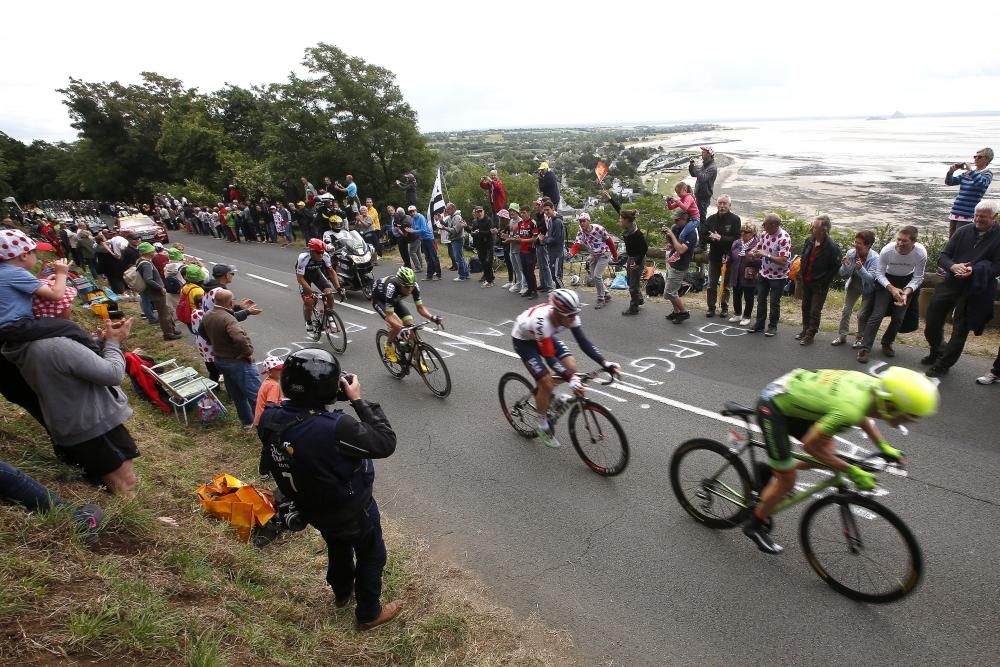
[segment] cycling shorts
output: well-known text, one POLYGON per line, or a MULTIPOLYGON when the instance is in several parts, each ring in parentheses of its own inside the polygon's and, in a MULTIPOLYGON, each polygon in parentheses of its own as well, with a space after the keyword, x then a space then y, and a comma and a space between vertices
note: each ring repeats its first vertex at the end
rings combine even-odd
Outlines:
POLYGON ((792 454, 792 445, 789 437, 795 437, 801 441, 814 423, 810 420, 784 416, 770 398, 761 397, 757 404, 757 414, 758 422, 763 434, 768 453, 768 464, 777 471, 789 471, 796 465, 796 461, 792 454))
POLYGON ((378 299, 372 299, 372 308, 384 319, 391 313, 396 315, 400 320, 404 322, 413 320, 413 316, 404 304, 400 303, 393 305, 388 304, 386 301, 378 299))
MULTIPOLYGON (((533 378, 537 380, 549 373, 538 346, 537 341, 512 338, 514 349, 517 353, 533 378)), ((572 354, 561 340, 553 336, 552 340, 555 347, 555 356, 546 360, 553 371, 562 376, 566 376, 567 370, 560 360, 572 354)))
MULTIPOLYGON (((321 271, 307 271, 303 277, 306 282, 316 287, 317 290, 323 291, 327 289, 333 289, 332 282, 321 271)), ((311 295, 311 289, 310 292, 300 286, 300 294, 304 297, 311 295)))

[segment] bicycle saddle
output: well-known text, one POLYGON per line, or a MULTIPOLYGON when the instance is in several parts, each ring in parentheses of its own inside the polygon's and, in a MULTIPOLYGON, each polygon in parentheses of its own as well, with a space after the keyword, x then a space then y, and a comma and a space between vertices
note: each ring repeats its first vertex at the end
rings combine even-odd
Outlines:
POLYGON ((753 408, 747 407, 731 401, 724 404, 724 408, 721 412, 722 415, 727 416, 749 417, 756 414, 756 410, 753 408))

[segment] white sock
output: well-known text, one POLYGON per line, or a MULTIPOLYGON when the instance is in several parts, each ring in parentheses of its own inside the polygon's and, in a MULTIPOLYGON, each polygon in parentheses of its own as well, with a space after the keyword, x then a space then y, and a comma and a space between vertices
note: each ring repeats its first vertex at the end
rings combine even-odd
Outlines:
POLYGON ((546 416, 538 416, 537 421, 538 429, 546 432, 550 430, 549 422, 546 416))

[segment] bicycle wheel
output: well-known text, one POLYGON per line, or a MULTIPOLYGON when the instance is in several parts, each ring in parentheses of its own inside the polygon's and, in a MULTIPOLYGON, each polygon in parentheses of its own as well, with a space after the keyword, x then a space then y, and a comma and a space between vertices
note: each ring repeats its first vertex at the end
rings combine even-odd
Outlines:
POLYGON ((396 345, 397 361, 393 362, 386 357, 384 351, 384 345, 388 338, 388 331, 381 329, 376 332, 376 346, 379 357, 391 375, 396 378, 402 378, 406 373, 406 367, 399 359, 400 352, 396 345))
POLYGON ((629 448, 627 438, 617 419, 602 405, 586 399, 581 404, 578 400, 572 407, 568 419, 571 441, 580 458, 596 473, 603 476, 615 476, 624 471, 629 461, 629 448), (578 423, 583 423, 578 436, 578 423))
POLYGON ((340 354, 345 352, 347 345, 347 334, 344 323, 335 310, 330 309, 326 311, 326 315, 323 329, 329 342, 335 353, 340 354))
POLYGON ((451 384, 450 375, 442 357, 432 346, 424 342, 420 342, 417 351, 415 364, 418 372, 431 392, 436 396, 442 398, 447 397, 451 390, 451 384))
POLYGON ((901 599, 913 591, 922 579, 923 565, 921 551, 911 531, 897 515, 873 499, 853 493, 838 493, 821 499, 809 506, 801 519, 800 538, 806 557, 814 571, 833 589, 851 599, 872 603, 887 603, 901 599))
POLYGON ((362 278, 362 285, 361 290, 363 295, 365 299, 370 301, 371 299, 373 288, 373 284, 374 282, 371 276, 366 277, 362 278))
POLYGON ((671 485, 675 495, 682 507, 696 520, 710 528, 719 529, 731 528, 743 522, 752 503, 750 476, 743 462, 726 447, 719 442, 707 439, 692 439, 681 444, 671 457, 670 472, 671 485))
POLYGON ((313 305, 311 323, 314 332, 309 336, 313 342, 318 342, 322 336, 322 313, 318 304, 318 299, 314 298, 313 305))
POLYGON ((499 400, 503 414, 512 427, 522 436, 530 438, 537 437, 537 413, 534 403, 534 389, 532 384, 522 376, 513 372, 508 372, 501 377, 498 387, 499 400))

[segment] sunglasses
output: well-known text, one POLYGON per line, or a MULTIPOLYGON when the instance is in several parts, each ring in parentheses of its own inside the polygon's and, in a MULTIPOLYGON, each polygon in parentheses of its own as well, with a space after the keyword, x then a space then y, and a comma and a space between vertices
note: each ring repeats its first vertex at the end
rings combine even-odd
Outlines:
POLYGON ((978 154, 974 155, 975 160, 976 159, 981 159, 985 158, 985 156, 981 154, 978 154))

